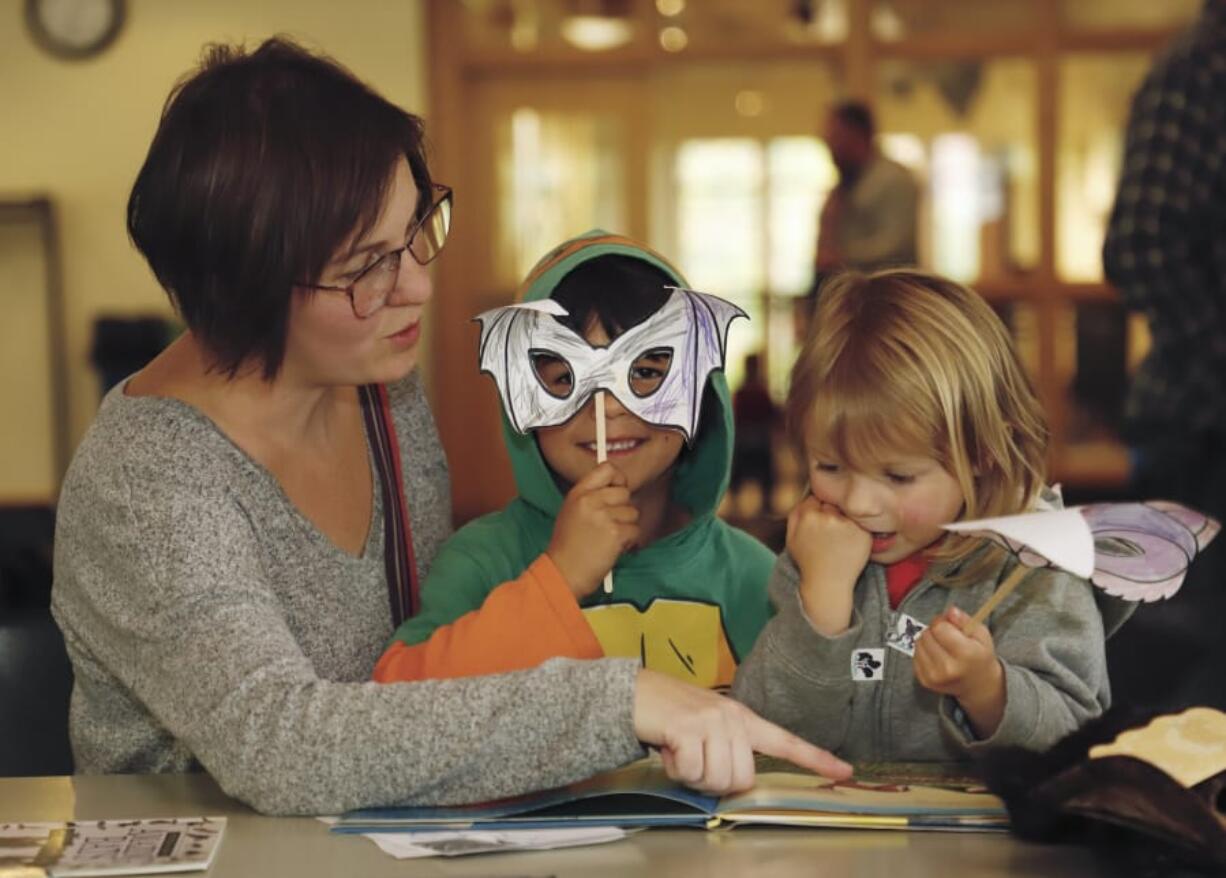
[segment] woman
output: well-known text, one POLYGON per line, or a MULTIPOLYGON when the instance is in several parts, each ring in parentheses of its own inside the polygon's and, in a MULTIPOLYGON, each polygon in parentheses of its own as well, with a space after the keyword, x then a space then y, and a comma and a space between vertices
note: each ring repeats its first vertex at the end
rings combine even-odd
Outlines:
POLYGON ((848 767, 718 696, 639 669, 634 661, 550 662, 532 671, 487 678, 388 685, 364 683, 394 624, 387 583, 398 584, 394 558, 408 556, 402 572, 422 576, 450 527, 446 464, 414 369, 423 307, 432 293, 426 266, 444 246, 451 192, 432 181, 423 156, 420 121, 377 96, 336 64, 276 39, 250 53, 214 46, 199 69, 173 91, 128 205, 128 231, 189 327, 161 356, 107 396, 65 479, 59 507, 53 606, 77 675, 69 720, 78 769, 89 772, 209 771, 226 791, 267 813, 322 813, 399 801, 454 802, 502 796, 566 782, 638 757, 643 743, 660 745, 672 776, 709 791, 743 788, 753 782, 752 750, 782 755, 827 774, 844 775, 848 767), (358 390, 387 384, 383 414, 393 422, 403 475, 383 491, 377 477, 390 469, 364 419, 381 404, 358 390), (403 489, 412 530, 405 545, 383 517, 396 503, 403 489))

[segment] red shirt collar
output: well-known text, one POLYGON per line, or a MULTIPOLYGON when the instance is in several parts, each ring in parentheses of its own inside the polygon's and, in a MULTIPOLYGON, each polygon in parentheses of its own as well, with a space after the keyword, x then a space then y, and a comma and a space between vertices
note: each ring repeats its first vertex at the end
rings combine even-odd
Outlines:
POLYGON ((905 597, 922 579, 929 565, 929 558, 927 552, 921 551, 890 565, 885 565, 887 589, 891 609, 896 609, 905 597))

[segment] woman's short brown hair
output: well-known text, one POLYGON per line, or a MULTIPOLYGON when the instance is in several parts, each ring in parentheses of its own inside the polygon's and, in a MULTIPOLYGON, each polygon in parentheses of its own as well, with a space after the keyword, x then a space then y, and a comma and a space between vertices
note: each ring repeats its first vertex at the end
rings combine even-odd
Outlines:
POLYGON ((266 378, 276 376, 284 356, 294 284, 315 281, 343 243, 366 233, 378 218, 399 157, 406 157, 419 191, 419 211, 429 206, 431 180, 425 160, 421 119, 389 103, 330 58, 309 52, 285 38, 272 38, 250 53, 237 46, 207 45, 200 66, 177 84, 168 98, 148 154, 133 187, 127 207, 127 231, 185 321, 211 357, 211 365, 233 376, 244 362, 259 364, 266 378))
MULTIPOLYGON (((1048 430, 1040 406, 1004 325, 981 296, 957 283, 919 270, 895 269, 866 274, 846 272, 826 283, 820 291, 811 332, 794 366, 787 401, 788 432, 805 458, 805 434, 811 431, 846 464, 859 468, 901 450, 934 456, 957 480, 965 501, 964 518, 1011 514, 1029 508, 1043 487, 1048 430)), ((952 563, 966 558, 978 543, 964 538, 947 539, 937 558, 952 563)), ((951 584, 963 583, 981 567, 978 563, 962 570, 951 584)))

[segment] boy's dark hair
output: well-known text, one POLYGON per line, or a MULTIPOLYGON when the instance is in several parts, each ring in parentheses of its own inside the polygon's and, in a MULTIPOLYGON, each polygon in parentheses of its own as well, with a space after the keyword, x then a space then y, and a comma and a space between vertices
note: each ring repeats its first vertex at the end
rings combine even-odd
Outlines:
POLYGON ((406 157, 419 192, 419 211, 428 208, 432 183, 425 160, 421 119, 386 101, 332 59, 309 52, 285 38, 272 38, 248 54, 241 46, 206 46, 199 68, 178 82, 168 98, 157 130, 126 207, 128 233, 185 321, 210 355, 211 365, 233 377, 246 361, 260 363, 265 379, 276 376, 284 357, 290 307, 295 284, 315 282, 338 249, 353 236, 360 238, 377 222, 399 158, 406 157))
POLYGON ((659 268, 641 259, 619 254, 605 254, 583 262, 565 275, 550 296, 568 309, 568 316, 554 318, 582 336, 593 319, 597 319, 611 341, 645 320, 662 307, 671 292, 664 287, 678 285, 678 281, 659 268))
POLYGON ((859 101, 849 100, 835 105, 831 111, 832 115, 849 127, 854 129, 860 133, 867 139, 872 139, 875 133, 875 123, 872 111, 867 104, 859 101))

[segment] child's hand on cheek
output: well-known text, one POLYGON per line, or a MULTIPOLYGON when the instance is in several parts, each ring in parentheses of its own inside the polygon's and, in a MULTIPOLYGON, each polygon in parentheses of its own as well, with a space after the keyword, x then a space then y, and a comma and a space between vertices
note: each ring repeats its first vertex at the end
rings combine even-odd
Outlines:
POLYGON ((958 700, 975 730, 983 738, 990 737, 999 725, 1005 702, 1005 685, 1004 672, 996 656, 992 637, 986 626, 977 623, 966 633, 961 628, 968 620, 966 613, 956 607, 950 607, 921 634, 917 642, 913 662, 916 677, 920 684, 931 691, 952 696, 958 700))
POLYGON ((871 554, 871 535, 841 513, 836 507, 822 503, 813 496, 807 496, 793 509, 788 520, 786 545, 801 574, 800 593, 805 612, 812 624, 823 634, 833 636, 845 631, 850 623, 854 587, 871 554))
POLYGON ((566 580, 576 598, 581 599, 594 592, 622 552, 633 546, 639 535, 639 511, 632 503, 625 475, 612 463, 605 462, 599 465, 573 486, 567 494, 556 520, 551 540, 546 551, 566 580))

